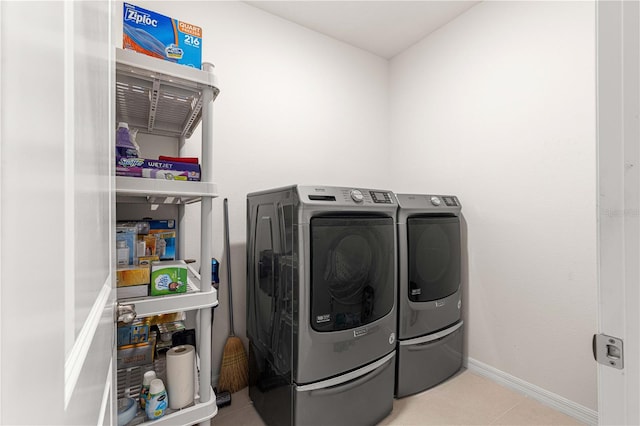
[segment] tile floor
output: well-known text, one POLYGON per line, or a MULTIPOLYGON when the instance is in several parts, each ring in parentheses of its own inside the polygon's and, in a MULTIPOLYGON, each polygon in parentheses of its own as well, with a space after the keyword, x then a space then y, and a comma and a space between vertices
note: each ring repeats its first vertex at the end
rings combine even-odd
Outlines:
MULTIPOLYGON (((521 394, 467 370, 462 372, 440 385, 416 395, 394 400, 392 412, 379 425, 555 425, 578 425, 583 424, 574 419, 521 394)), ((214 426, 264 426, 265 424, 255 410, 248 396, 248 387, 232 395, 232 405, 219 409, 218 415, 210 422, 214 426)))

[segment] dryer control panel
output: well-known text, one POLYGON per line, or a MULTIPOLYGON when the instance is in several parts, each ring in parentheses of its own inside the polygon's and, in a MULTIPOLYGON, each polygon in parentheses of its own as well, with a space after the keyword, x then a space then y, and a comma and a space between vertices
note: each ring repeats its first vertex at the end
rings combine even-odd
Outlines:
POLYGON ((445 206, 450 207, 455 207, 459 206, 459 204, 456 197, 454 196, 437 196, 433 195, 435 196, 430 196, 429 200, 433 206, 437 207, 442 205, 444 203, 445 206))
POLYGON ((416 214, 452 215, 457 216, 461 213, 461 204, 457 196, 453 195, 419 194, 402 194, 396 193, 394 194, 400 208, 398 215, 400 221, 401 216, 406 217, 416 214))

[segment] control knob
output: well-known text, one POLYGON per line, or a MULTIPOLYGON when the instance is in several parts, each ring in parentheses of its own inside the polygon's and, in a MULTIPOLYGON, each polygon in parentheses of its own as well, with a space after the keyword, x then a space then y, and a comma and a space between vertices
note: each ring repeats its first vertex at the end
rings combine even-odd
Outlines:
POLYGON ((441 204, 441 200, 436 196, 432 196, 430 199, 432 205, 436 206, 440 206, 441 204))
POLYGON ((353 201, 354 201, 357 203, 363 202, 364 198, 364 196, 360 190, 355 189, 350 192, 350 195, 353 201))

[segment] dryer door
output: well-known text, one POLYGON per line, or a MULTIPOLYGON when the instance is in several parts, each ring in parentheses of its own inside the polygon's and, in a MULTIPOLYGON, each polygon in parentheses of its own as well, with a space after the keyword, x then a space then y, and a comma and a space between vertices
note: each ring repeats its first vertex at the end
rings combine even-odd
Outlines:
POLYGON ((311 219, 311 325, 314 330, 321 332, 344 330, 368 324, 386 315, 392 310, 394 303, 394 220, 389 217, 317 217, 311 219))
POLYGON ((460 285, 461 250, 460 243, 460 223, 458 217, 442 217, 425 216, 407 218, 408 240, 408 254, 409 286, 408 297, 411 302, 423 302, 440 300, 456 292, 460 285))

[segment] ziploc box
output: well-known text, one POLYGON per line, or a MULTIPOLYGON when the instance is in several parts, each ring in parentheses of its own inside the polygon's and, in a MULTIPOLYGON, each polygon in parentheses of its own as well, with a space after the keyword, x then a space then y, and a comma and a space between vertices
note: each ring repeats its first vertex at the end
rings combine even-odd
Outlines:
POLYGON ((202 31, 201 27, 195 26, 128 3, 124 3, 123 12, 123 48, 136 51, 154 57, 200 69, 201 65, 202 31))
POLYGON ((162 261, 152 262, 151 269, 151 296, 158 296, 179 293, 185 293, 188 285, 187 280, 187 268, 186 263, 182 260, 176 261, 162 261))

